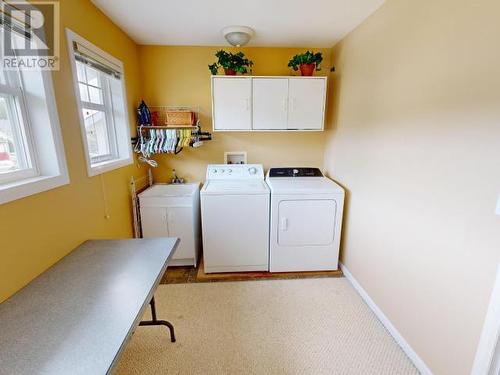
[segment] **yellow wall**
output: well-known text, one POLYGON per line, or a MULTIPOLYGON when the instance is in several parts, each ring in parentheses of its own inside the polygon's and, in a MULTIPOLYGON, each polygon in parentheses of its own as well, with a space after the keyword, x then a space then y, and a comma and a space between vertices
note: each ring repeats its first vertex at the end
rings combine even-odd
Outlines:
POLYGON ((500 217, 493 214, 500 187, 500 51, 498 47, 500 3, 496 0, 470 1, 440 0, 429 1, 389 0, 379 10, 334 48, 333 54, 337 72, 334 76, 333 118, 327 136, 325 164, 330 175, 343 184, 348 191, 342 260, 376 303, 436 375, 464 375, 470 372, 500 257, 500 217))
MULTIPOLYGON (((175 168, 179 175, 191 181, 203 181, 208 163, 224 163, 224 151, 248 151, 248 163, 262 163, 265 167, 276 166, 323 166, 323 146, 324 132, 308 133, 224 133, 214 133, 212 141, 208 142, 201 148, 184 150, 178 156, 164 155, 155 158, 161 165, 154 171, 157 181, 167 181, 171 176, 171 169, 175 168)), ((211 131, 211 104, 210 73, 207 66, 215 61, 214 53, 221 47, 140 46, 144 98, 149 105, 182 105, 199 106, 203 128, 211 131)), ((297 53, 303 52, 308 48, 242 48, 243 52, 254 62, 253 75, 290 75, 291 71, 287 66, 289 59, 297 53)), ((326 75, 329 70, 329 49, 322 49, 326 62, 319 74, 326 75)))
POLYGON ((134 108, 140 98, 140 90, 138 49, 134 42, 87 0, 61 0, 60 4, 61 10, 61 70, 53 74, 55 91, 66 155, 71 181, 69 185, 9 203, 0 205, 0 228, 1 234, 0 257, 0 301, 4 300, 54 263, 83 241, 90 238, 130 237, 132 232, 128 187, 129 178, 133 174, 144 174, 144 170, 139 170, 134 166, 123 168, 107 173, 102 178, 107 191, 110 219, 106 221, 100 177, 88 178, 86 170, 78 116, 66 43, 65 28, 71 29, 124 62, 126 77, 128 98, 132 127, 135 120, 134 108))

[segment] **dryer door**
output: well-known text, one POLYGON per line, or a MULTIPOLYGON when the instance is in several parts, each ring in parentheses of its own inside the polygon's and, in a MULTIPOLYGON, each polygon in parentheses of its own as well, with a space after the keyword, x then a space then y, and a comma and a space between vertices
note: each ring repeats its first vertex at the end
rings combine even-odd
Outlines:
POLYGON ((278 212, 278 244, 281 246, 325 246, 329 245, 334 241, 335 223, 335 219, 337 207, 335 200, 284 200, 279 203, 278 212))

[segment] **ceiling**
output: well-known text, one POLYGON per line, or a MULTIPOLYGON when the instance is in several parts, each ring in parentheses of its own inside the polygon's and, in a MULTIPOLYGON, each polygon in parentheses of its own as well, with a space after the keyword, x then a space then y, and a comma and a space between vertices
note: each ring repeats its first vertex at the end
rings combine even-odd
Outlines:
POLYGON ((292 47, 296 46, 331 47, 362 22, 382 4, 384 0, 260 0, 238 2, 233 0, 123 0, 116 1, 103 0, 91 0, 98 7, 135 41, 139 44, 174 45, 227 45, 220 31, 223 27, 231 25, 243 25, 252 27, 255 31, 255 35, 248 46, 269 46, 292 47))

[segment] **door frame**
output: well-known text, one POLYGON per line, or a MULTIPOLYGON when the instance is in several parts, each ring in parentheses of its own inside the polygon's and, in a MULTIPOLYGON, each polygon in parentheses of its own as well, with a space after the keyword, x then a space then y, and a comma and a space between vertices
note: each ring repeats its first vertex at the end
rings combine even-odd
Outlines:
POLYGON ((500 286, 500 262, 497 269, 497 274, 491 295, 488 309, 475 358, 471 375, 500 375, 500 286))

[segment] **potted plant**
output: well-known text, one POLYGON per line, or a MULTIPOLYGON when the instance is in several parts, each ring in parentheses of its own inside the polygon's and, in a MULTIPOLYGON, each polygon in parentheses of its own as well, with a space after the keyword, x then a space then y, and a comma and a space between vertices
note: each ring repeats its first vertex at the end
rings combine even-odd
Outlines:
POLYGON ((302 76, 313 76, 314 70, 319 71, 321 70, 321 64, 323 60, 322 54, 321 52, 315 53, 308 51, 304 53, 296 55, 289 61, 288 66, 292 68, 295 72, 300 69, 302 76))
POLYGON ((250 70, 253 65, 252 61, 246 58, 243 52, 239 52, 235 54, 222 50, 218 50, 215 55, 218 60, 214 64, 208 65, 210 71, 213 75, 217 75, 218 70, 220 67, 223 68, 226 75, 236 75, 237 73, 244 74, 250 70))

